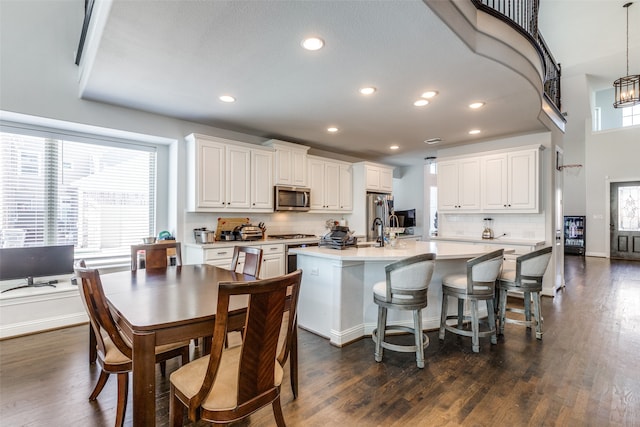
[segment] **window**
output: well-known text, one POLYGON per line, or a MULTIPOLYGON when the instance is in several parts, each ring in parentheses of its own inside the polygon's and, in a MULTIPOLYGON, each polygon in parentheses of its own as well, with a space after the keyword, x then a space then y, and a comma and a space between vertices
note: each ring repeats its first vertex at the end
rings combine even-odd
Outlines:
POLYGON ((129 257, 130 245, 139 242, 141 237, 153 235, 155 230, 156 180, 156 149, 150 146, 108 142, 101 139, 77 138, 52 134, 46 136, 17 134, 2 132, 0 142, 0 222, 2 246, 30 246, 71 244, 75 246, 76 258, 105 258, 123 256, 129 257))
POLYGON ((640 105, 630 107, 626 107, 622 109, 622 126, 624 127, 629 126, 640 125, 640 105))

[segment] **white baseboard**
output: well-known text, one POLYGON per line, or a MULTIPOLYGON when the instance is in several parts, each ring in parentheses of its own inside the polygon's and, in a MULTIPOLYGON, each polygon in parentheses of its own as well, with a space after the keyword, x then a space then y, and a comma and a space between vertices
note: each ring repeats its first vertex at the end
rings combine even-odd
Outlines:
POLYGON ((586 256, 596 257, 605 258, 609 258, 608 254, 601 252, 586 252, 585 255, 586 256))
POLYGON ((0 339, 3 339, 41 332, 48 330, 56 329, 89 322, 86 312, 81 312, 65 315, 46 318, 42 318, 24 322, 2 325, 0 327, 0 339))

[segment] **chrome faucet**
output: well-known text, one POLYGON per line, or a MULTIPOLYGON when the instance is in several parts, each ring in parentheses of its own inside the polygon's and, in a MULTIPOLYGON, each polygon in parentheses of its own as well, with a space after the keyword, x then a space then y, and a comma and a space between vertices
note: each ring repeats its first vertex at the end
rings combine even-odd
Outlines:
POLYGON ((373 222, 372 226, 372 230, 376 230, 376 224, 378 227, 377 237, 376 241, 378 242, 378 246, 380 247, 384 247, 384 223, 382 219, 378 217, 376 217, 373 222))

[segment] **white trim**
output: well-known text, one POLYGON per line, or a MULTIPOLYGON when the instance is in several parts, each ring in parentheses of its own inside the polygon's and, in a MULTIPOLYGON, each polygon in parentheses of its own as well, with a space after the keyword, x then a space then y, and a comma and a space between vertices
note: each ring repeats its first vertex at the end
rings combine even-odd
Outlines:
POLYGON ((9 324, 0 326, 0 340, 19 336, 43 332, 50 330, 87 323, 88 321, 87 313, 81 312, 83 313, 74 313, 29 321, 25 322, 9 324))

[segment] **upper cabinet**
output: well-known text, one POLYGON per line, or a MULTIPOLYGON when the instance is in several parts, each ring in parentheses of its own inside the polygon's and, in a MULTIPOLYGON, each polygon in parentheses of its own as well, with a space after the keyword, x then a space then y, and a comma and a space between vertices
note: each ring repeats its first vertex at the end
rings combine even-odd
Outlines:
POLYGON ((353 206, 352 195, 352 181, 351 166, 349 163, 332 160, 314 156, 308 156, 308 164, 309 176, 308 180, 311 191, 310 202, 310 207, 312 211, 330 211, 334 212, 351 211, 353 206))
POLYGON ((366 163, 364 164, 365 174, 366 191, 371 191, 389 193, 393 191, 393 168, 388 166, 376 165, 366 163))
POLYGON ((482 207, 485 212, 506 212, 511 211, 523 213, 535 213, 539 211, 539 182, 540 178, 539 167, 539 148, 530 149, 492 155, 483 157, 482 180, 482 207))
POLYGON ((540 146, 531 146, 511 151, 502 151, 466 157, 446 158, 438 161, 438 210, 442 212, 464 212, 468 213, 479 212, 493 213, 500 212, 538 213, 540 204, 540 146))
POLYGON ((462 158, 460 159, 444 160, 438 163, 438 210, 441 212, 458 212, 462 211, 471 212, 480 211, 480 162, 478 158, 462 158))
POLYGON ((300 187, 305 187, 309 186, 308 180, 307 161, 307 153, 309 147, 278 140, 269 140, 263 144, 273 148, 275 153, 274 182, 275 185, 282 185, 300 187))
POLYGON ((192 134, 186 137, 187 145, 188 178, 187 207, 189 211, 216 212, 222 211, 233 212, 241 212, 250 211, 269 212, 273 210, 273 152, 268 149, 221 138, 192 134))

